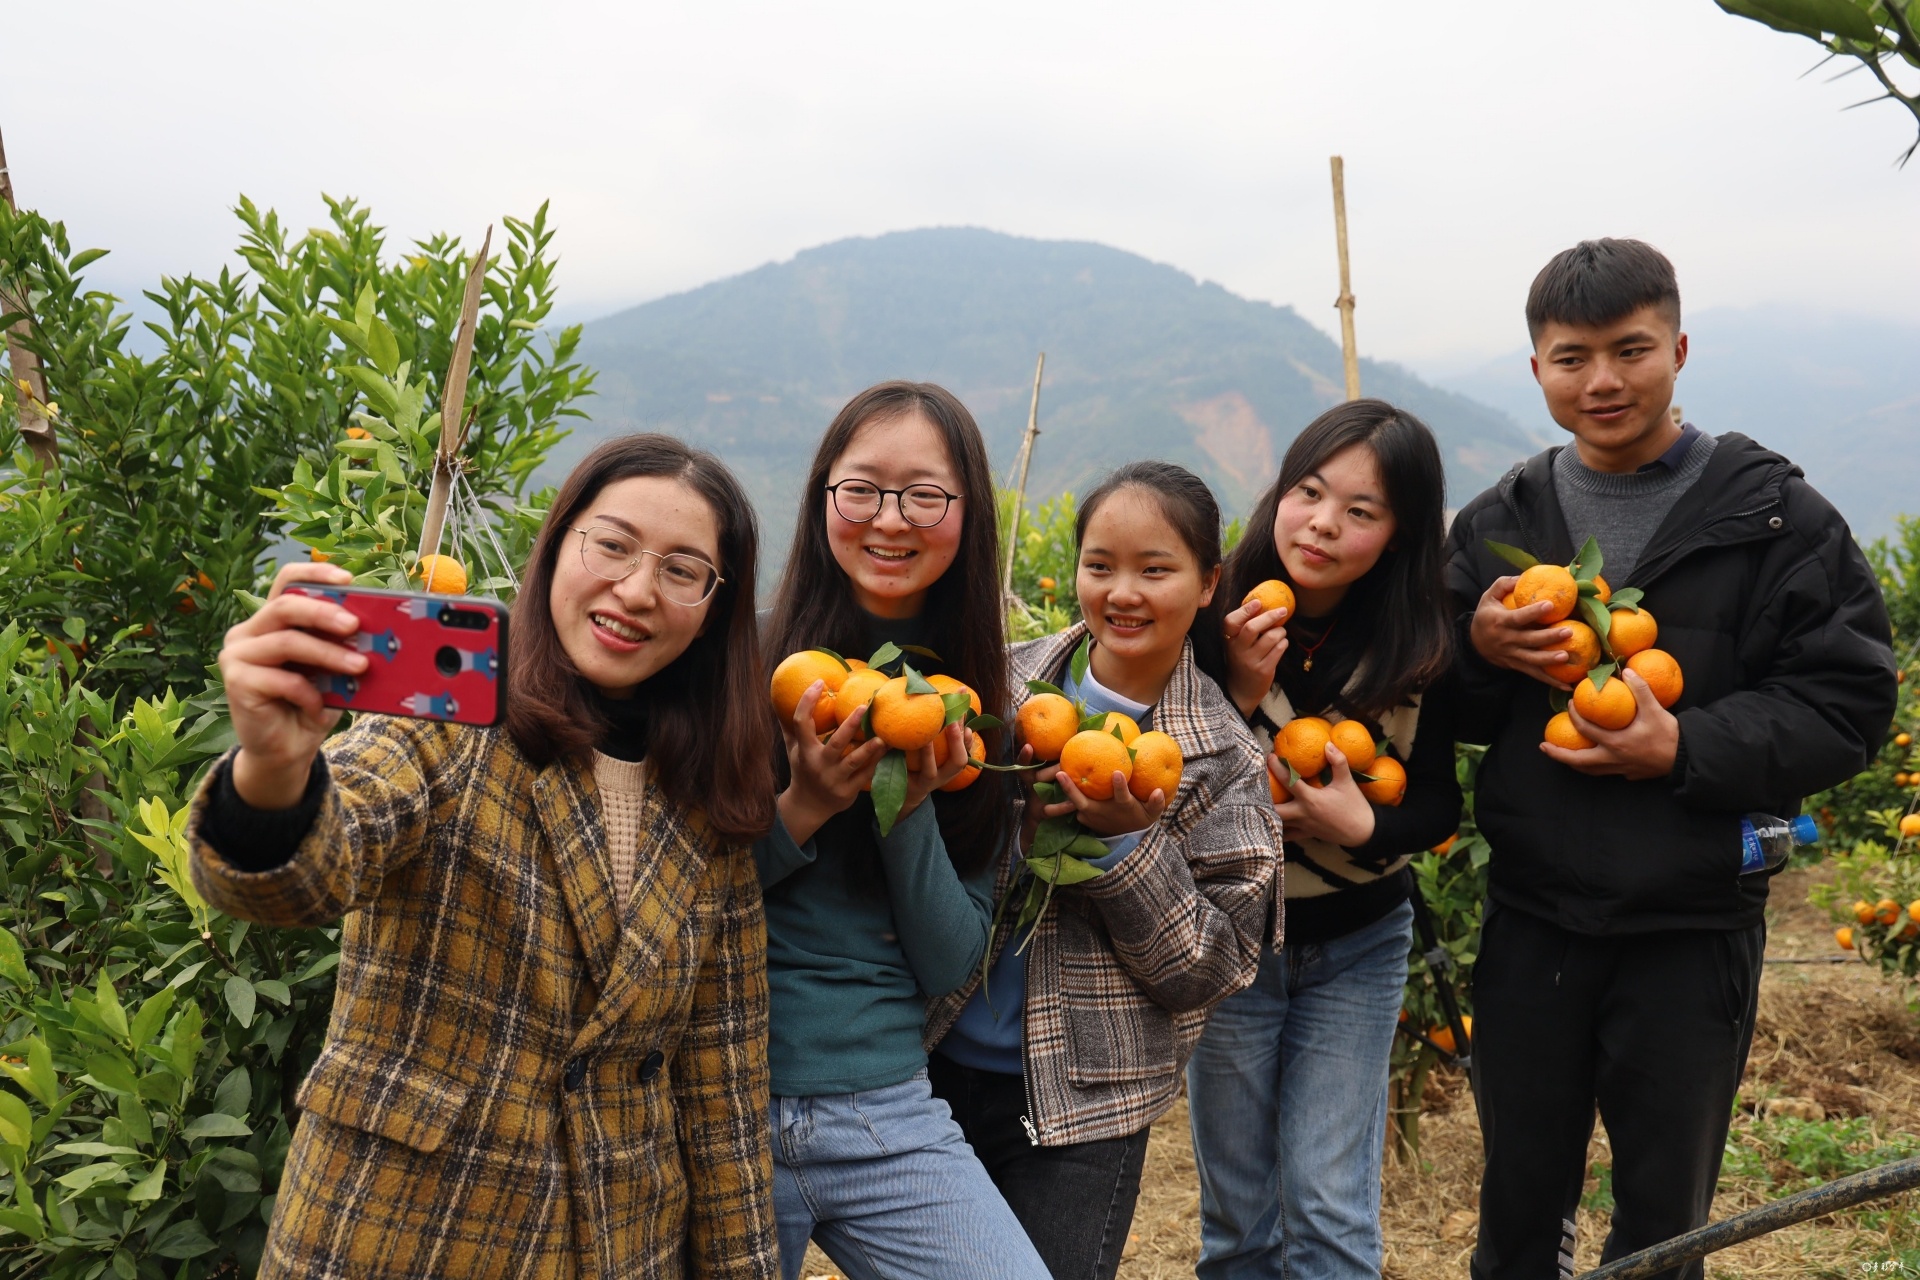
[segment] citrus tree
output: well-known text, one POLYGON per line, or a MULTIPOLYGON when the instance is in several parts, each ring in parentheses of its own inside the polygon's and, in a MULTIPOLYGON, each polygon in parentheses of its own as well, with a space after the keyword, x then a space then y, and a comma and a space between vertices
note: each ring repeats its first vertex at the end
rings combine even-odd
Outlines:
MULTIPOLYGON (((1761 23, 1775 30, 1808 38, 1827 51, 1828 56, 1850 59, 1873 76, 1883 90, 1877 100, 1896 101, 1911 112, 1920 126, 1920 84, 1904 87, 1893 76, 1903 65, 1920 69, 1920 0, 1715 0, 1724 11, 1761 23)), ((1902 165, 1920 148, 1919 138, 1899 157, 1902 165)))

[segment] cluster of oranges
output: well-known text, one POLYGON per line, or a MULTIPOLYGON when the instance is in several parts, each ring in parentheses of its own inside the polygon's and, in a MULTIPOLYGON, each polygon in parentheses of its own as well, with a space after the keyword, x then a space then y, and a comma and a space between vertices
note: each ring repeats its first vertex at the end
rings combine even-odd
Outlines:
MULTIPOLYGON (((1330 780, 1326 750, 1331 744, 1345 756, 1363 794, 1374 803, 1391 807, 1400 805, 1405 796, 1407 774, 1399 760, 1379 752, 1370 732, 1358 721, 1346 719, 1334 723, 1320 717, 1296 717, 1281 728, 1274 750, 1304 785, 1320 787, 1330 780)), ((1276 804, 1292 800, 1290 782, 1284 782, 1269 769, 1270 794, 1276 804)))
MULTIPOLYGON (((916 765, 915 753, 932 744, 937 767, 945 767, 947 750, 945 727, 950 721, 947 695, 965 694, 972 716, 980 716, 983 707, 975 690, 943 673, 922 677, 912 672, 893 677, 861 660, 845 658, 825 649, 808 649, 789 655, 776 666, 771 679, 771 695, 775 711, 783 721, 791 721, 805 692, 817 680, 825 686, 812 708, 815 732, 829 736, 850 718, 863 717, 855 732, 855 742, 876 738, 907 754, 910 769, 916 765)), ((940 789, 951 793, 972 785, 982 771, 978 765, 969 765, 940 789)), ((984 762, 984 740, 970 728, 965 730, 970 759, 984 762)))
POLYGON ((1142 732, 1135 720, 1118 711, 1088 716, 1073 700, 1056 691, 1037 691, 1022 704, 1015 719, 1023 743, 1032 748, 1034 763, 1057 764, 1089 799, 1108 800, 1115 796, 1114 774, 1124 776, 1128 792, 1144 803, 1157 789, 1170 801, 1181 779, 1184 759, 1174 738, 1160 731, 1142 732))
MULTIPOLYGON (((1510 611, 1545 601, 1550 606, 1542 625, 1560 625, 1573 633, 1563 646, 1569 660, 1544 670, 1555 679, 1575 686, 1570 700, 1573 710, 1589 723, 1608 730, 1624 729, 1636 718, 1639 706, 1630 688, 1614 674, 1622 668, 1634 671, 1646 682, 1659 706, 1669 708, 1679 699, 1685 687, 1681 668, 1671 654, 1655 647, 1659 629, 1651 612, 1637 605, 1637 591, 1632 600, 1615 603, 1609 585, 1597 574, 1590 579, 1589 595, 1606 619, 1604 636, 1587 622, 1572 617, 1582 598, 1582 582, 1566 566, 1536 565, 1524 570, 1503 603, 1510 611)), ((1578 729, 1568 711, 1560 710, 1548 721, 1543 736, 1545 742, 1570 750, 1583 750, 1595 744, 1578 729)))
MULTIPOLYGON (((1862 900, 1854 902, 1852 910, 1859 927, 1878 927, 1886 931, 1882 942, 1909 941, 1920 936, 1920 899, 1910 902, 1904 909, 1892 898, 1884 898, 1875 904, 1862 900)), ((1839 947, 1846 950, 1856 949, 1855 927, 1847 926, 1836 930, 1835 939, 1839 947)))

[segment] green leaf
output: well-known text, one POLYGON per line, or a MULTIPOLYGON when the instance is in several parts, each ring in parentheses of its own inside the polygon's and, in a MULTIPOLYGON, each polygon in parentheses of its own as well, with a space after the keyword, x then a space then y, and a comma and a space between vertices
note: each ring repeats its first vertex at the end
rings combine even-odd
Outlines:
POLYGON ((92 248, 83 251, 73 257, 67 264, 67 270, 70 275, 78 275, 85 267, 107 255, 111 251, 103 248, 92 248))
POLYGON ((36 1206, 28 1209, 0 1209, 0 1227, 14 1232, 36 1241, 43 1239, 46 1234, 45 1226, 36 1206))
POLYGON ((164 1160, 155 1165, 152 1170, 129 1190, 127 1198, 131 1203, 146 1203, 159 1199, 163 1193, 167 1166, 164 1160))
POLYGON ((1071 681, 1078 687, 1084 685, 1090 661, 1091 636, 1089 635, 1082 639, 1073 656, 1070 665, 1071 681))
POLYGON ((971 697, 963 691, 942 695, 943 704, 945 711, 943 725, 965 722, 971 714, 971 697))
POLYGON ((1577 554, 1574 564, 1570 567, 1576 582, 1588 582, 1601 573, 1603 558, 1596 536, 1590 535, 1577 554))
POLYGON ((51 1108, 58 1103, 60 1092, 58 1078, 54 1068, 50 1051, 44 1040, 38 1035, 28 1038, 27 1050, 29 1089, 43 1104, 51 1108))
POLYGON ((905 691, 910 695, 938 694, 938 689, 930 683, 912 666, 903 663, 902 670, 906 680, 905 691))
POLYGON ((189 1142, 209 1138, 246 1138, 252 1136, 252 1130, 240 1118, 221 1112, 211 1112, 195 1118, 182 1132, 181 1136, 189 1142))
POLYGON ((144 1001, 132 1021, 129 1033, 130 1043, 136 1049, 148 1043, 163 1024, 177 997, 175 989, 170 985, 144 1001))
POLYGON ((1538 559, 1523 549, 1489 539, 1484 542, 1488 550, 1507 563, 1522 571, 1534 567, 1540 563, 1538 559))
POLYGON ((247 1116, 252 1098, 252 1091, 250 1075, 246 1067, 242 1065, 233 1068, 223 1077, 214 1094, 213 1105, 215 1111, 243 1119, 247 1116))
POLYGON ((0 974, 24 991, 32 992, 36 985, 26 964, 23 949, 11 930, 0 928, 0 974))
POLYGON ((153 1142, 153 1129, 151 1117, 136 1095, 122 1095, 117 1100, 118 1117, 136 1141, 149 1147, 153 1142))
POLYGON ((1061 688, 1045 681, 1034 679, 1025 682, 1025 686, 1032 694, 1051 694, 1062 697, 1066 696, 1061 688))
POLYGON ((982 713, 970 717, 965 722, 967 727, 977 732, 1000 729, 1004 727, 1004 722, 997 717, 990 714, 982 713))
POLYGON ((910 653, 938 662, 942 660, 937 652, 928 647, 914 644, 900 645, 899 647, 904 653, 910 653))
POLYGON ((388 378, 393 378, 399 367, 400 354, 397 341, 390 327, 376 315, 367 331, 367 354, 379 371, 388 378))
POLYGON ((1643 590, 1636 587, 1630 587, 1613 592, 1607 604, 1610 611, 1625 609, 1638 612, 1640 603, 1644 596, 1643 590))
POLYGON ((899 646, 890 642, 884 644, 871 655, 868 660, 868 667, 875 669, 880 669, 902 657, 902 651, 899 646))
POLYGON ((1080 719, 1078 726, 1079 731, 1098 731, 1102 729, 1107 719, 1107 712, 1093 712, 1085 715, 1080 719))
POLYGON ((224 993, 227 1005, 242 1028, 250 1027, 256 1008, 256 994, 253 985, 244 977, 234 975, 229 977, 224 985, 224 993))
POLYGON ((1604 644, 1610 632, 1610 621, 1609 610, 1598 601, 1597 597, 1582 595, 1577 602, 1577 610, 1582 618, 1604 644))
POLYGON ((1100 875, 1101 871, 1081 859, 1061 853, 1055 856, 1046 858, 1028 857, 1027 862, 1028 869, 1039 879, 1055 885, 1071 885, 1085 882, 1100 875))
POLYGON ((162 1231, 149 1248, 149 1252, 156 1256, 173 1259, 196 1258, 217 1248, 197 1219, 189 1218, 171 1224, 162 1231))
POLYGON ((1030 860, 1050 860, 1063 851, 1083 830, 1074 816, 1070 814, 1044 819, 1037 825, 1033 841, 1029 851, 1030 860))
POLYGON ((1608 679, 1612 678, 1618 668, 1618 663, 1609 662, 1597 665, 1587 674, 1587 678, 1597 692, 1603 689, 1608 679))
POLYGON ((320 316, 321 323, 350 347, 364 354, 368 349, 368 339, 366 331, 359 326, 333 317, 320 316))
POLYGON ((125 1166, 113 1161, 102 1161, 73 1169, 53 1181, 75 1193, 80 1193, 102 1183, 123 1183, 129 1180, 125 1166))
POLYGON ((117 1093, 136 1094, 138 1090, 138 1078, 131 1064, 117 1052, 108 1052, 89 1056, 86 1060, 86 1073, 104 1090, 117 1093))
POLYGON ((1812 35, 1829 33, 1862 43, 1875 44, 1881 39, 1878 26, 1862 8, 1845 0, 1737 0, 1736 4, 1722 3, 1721 8, 1792 34, 1812 35))
POLYGON ((268 979, 256 981, 254 985, 257 994, 272 1000, 283 1007, 289 1007, 291 1002, 291 992, 286 984, 277 980, 268 979))
POLYGON ((821 646, 815 646, 812 651, 824 654, 839 662, 844 669, 850 672, 854 669, 842 655, 832 649, 821 646))
POLYGON ((1091 859, 1107 856, 1111 851, 1100 838, 1089 832, 1084 831, 1066 846, 1065 852, 1076 857, 1091 859))
POLYGON ((1039 781, 1034 783, 1032 789, 1036 799, 1041 805, 1050 805, 1060 803, 1065 797, 1064 789, 1060 784, 1050 781, 1039 781))
POLYGON ((10 1092, 0 1091, 0 1143, 19 1148, 23 1155, 33 1147, 33 1119, 30 1111, 23 1101, 10 1092))
POLYGON ((103 969, 100 973, 96 985, 97 1011, 103 1026, 117 1038, 124 1040, 129 1036, 128 1018, 107 972, 103 969))
POLYGON ((887 751, 876 765, 872 785, 872 799, 879 831, 883 838, 890 834, 905 800, 908 770, 905 752, 896 749, 887 751))
POLYGON ((1551 710, 1556 714, 1567 711, 1570 701, 1570 694, 1566 691, 1555 689, 1548 691, 1548 699, 1551 710))

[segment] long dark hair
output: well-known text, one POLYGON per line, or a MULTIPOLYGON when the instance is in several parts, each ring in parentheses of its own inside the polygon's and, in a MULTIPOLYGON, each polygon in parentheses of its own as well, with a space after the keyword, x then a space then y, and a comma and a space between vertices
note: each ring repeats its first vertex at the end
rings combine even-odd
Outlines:
MULTIPOLYGON (((1163 514, 1198 562, 1203 581, 1222 563, 1221 515, 1217 502, 1205 481, 1187 469, 1171 462, 1149 460, 1129 463, 1110 473, 1079 504, 1075 530, 1076 552, 1083 545, 1090 520, 1101 504, 1117 493, 1130 487, 1144 489, 1155 501, 1163 514)), ((1198 610, 1189 630, 1196 666, 1219 682, 1224 682, 1223 610, 1225 587, 1218 583, 1210 602, 1198 610)))
MULTIPOLYGON (((964 524, 956 560, 928 591, 922 615, 945 671, 978 693, 985 713, 1006 719, 1009 702, 1003 602, 998 577, 999 553, 996 498, 985 443, 970 412, 952 393, 934 384, 890 380, 860 392, 836 415, 820 442, 805 481, 795 535, 767 629, 768 663, 798 650, 821 645, 857 657, 867 625, 847 577, 833 557, 825 526, 829 471, 860 430, 870 425, 880 428, 918 413, 940 433, 964 491, 960 509, 964 524)), ((951 860, 964 874, 980 868, 999 853, 1008 808, 1000 773, 983 772, 969 788, 932 797, 951 860)), ((1000 759, 1001 731, 984 733, 987 760, 1000 759)), ((785 779, 785 755, 777 750, 776 771, 785 779)))
POLYGON ((538 534, 512 614, 507 732, 536 765, 587 754, 611 727, 597 707, 593 689, 567 657, 552 619, 549 601, 556 561, 580 512, 612 482, 652 475, 678 480, 698 492, 712 508, 719 530, 721 585, 713 592, 706 629, 681 656, 644 683, 634 697, 646 700, 648 755, 654 777, 672 803, 704 812, 711 829, 728 842, 749 842, 772 827, 773 777, 762 743, 767 708, 754 603, 758 531, 754 511, 735 477, 718 458, 665 434, 641 433, 607 440, 577 465, 561 487, 538 534))
POLYGON ((1359 399, 1339 405, 1312 421, 1289 446, 1276 482, 1260 497, 1248 519, 1246 535, 1227 559, 1221 596, 1235 608, 1253 586, 1270 578, 1291 582, 1275 546, 1272 532, 1280 499, 1337 452, 1363 444, 1374 456, 1396 524, 1394 538, 1373 568, 1350 586, 1339 608, 1347 634, 1367 637, 1364 647, 1345 649, 1338 668, 1326 673, 1331 686, 1342 690, 1358 669, 1359 681, 1342 695, 1342 701, 1364 716, 1378 718, 1439 678, 1451 661, 1451 635, 1442 582, 1445 477, 1437 442, 1429 428, 1416 417, 1380 399, 1359 399))

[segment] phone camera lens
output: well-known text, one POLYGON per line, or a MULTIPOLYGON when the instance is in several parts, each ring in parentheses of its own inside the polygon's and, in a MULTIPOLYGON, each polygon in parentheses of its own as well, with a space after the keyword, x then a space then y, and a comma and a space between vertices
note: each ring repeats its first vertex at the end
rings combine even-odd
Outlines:
POLYGON ((442 676, 452 678, 461 671, 461 661, 459 652, 455 647, 448 645, 439 647, 435 655, 434 661, 436 669, 442 676))

